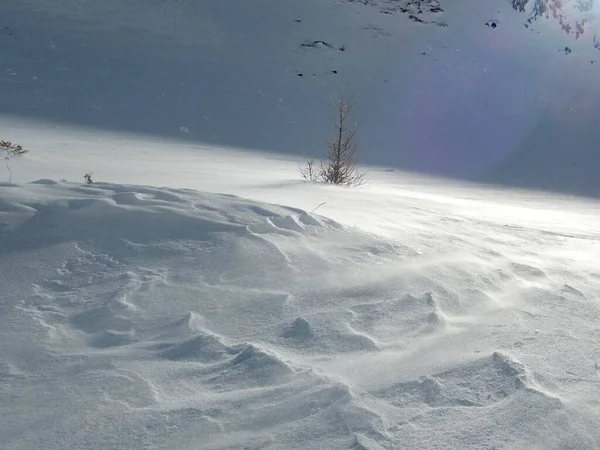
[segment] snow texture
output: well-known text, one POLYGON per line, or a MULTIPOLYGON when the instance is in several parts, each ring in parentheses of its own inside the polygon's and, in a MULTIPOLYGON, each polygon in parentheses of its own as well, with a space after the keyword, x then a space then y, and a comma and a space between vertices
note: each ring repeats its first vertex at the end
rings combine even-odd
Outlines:
POLYGON ((508 2, 499 14, 496 2, 468 2, 469 9, 444 2, 339 1, 267 2, 157 1, 14 0, 0 5, 0 40, 4 69, 0 74, 0 136, 31 151, 8 161, 12 176, 0 167, 0 172, 0 278, 0 447, 8 449, 416 449, 600 449, 600 204, 588 198, 513 188, 522 184, 564 191, 588 190, 597 158, 592 152, 594 91, 587 88, 598 67, 588 66, 574 78, 569 71, 583 60, 581 47, 569 42, 573 54, 558 53, 566 44, 554 35, 542 45, 508 2), (387 167, 367 166, 368 184, 352 189, 301 181, 298 169, 299 152, 319 152, 330 130, 326 96, 349 81, 358 89, 366 160, 387 167), (578 129, 587 130, 587 146, 554 146, 546 133, 564 118, 562 109, 586 89, 586 98, 563 138, 578 129), (511 189, 401 171, 396 167, 438 173, 435 162, 456 176, 459 170, 491 171, 511 189), (544 146, 529 145, 504 158, 543 115, 544 146), (574 176, 557 176, 570 155, 591 157, 574 176), (559 86, 569 88, 545 99, 540 110, 530 106, 559 86), (543 64, 567 59, 575 61, 565 70, 543 64), (83 174, 92 172, 93 184, 85 184, 83 174))
POLYGON ((11 123, 12 129, 26 131, 38 150, 12 162, 17 183, 0 185, 0 284, 2 288, 0 346, 0 435, 6 448, 100 449, 381 448, 509 448, 592 449, 600 446, 599 419, 600 293, 598 204, 581 199, 492 189, 373 168, 368 186, 353 189, 298 182, 296 162, 221 148, 197 148, 184 143, 154 143, 138 138, 67 129, 47 129, 31 123, 11 123), (72 166, 94 168, 96 183, 86 185, 72 166), (316 214, 308 212, 325 201, 316 214))

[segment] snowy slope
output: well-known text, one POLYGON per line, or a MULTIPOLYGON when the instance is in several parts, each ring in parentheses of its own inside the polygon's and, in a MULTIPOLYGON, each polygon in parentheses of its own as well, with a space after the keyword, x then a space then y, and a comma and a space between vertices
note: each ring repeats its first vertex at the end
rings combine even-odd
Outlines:
POLYGON ((534 5, 558 2, 463 1, 346 1, 318 0, 269 2, 153 0, 140 1, 16 0, 0 4, 0 41, 3 67, 0 71, 0 114, 192 140, 196 143, 231 146, 295 155, 319 155, 331 128, 328 96, 349 84, 356 90, 365 162, 419 172, 584 193, 597 192, 598 159, 597 154, 600 83, 597 46, 594 36, 598 34, 597 7, 585 9, 583 2, 561 2, 566 23, 585 23, 585 33, 577 39, 563 30, 558 19, 541 17, 529 24, 534 5), (485 26, 493 21, 498 27, 485 26))
POLYGON ((599 449, 600 443, 600 271, 600 205, 583 198, 455 181, 457 177, 474 177, 517 185, 589 192, 598 163, 591 144, 595 137, 597 81, 593 42, 573 38, 554 22, 539 20, 523 27, 530 13, 490 0, 456 4, 429 2, 421 15, 412 1, 222 1, 18 0, 0 3, 0 138, 23 144, 31 153, 6 161, 12 173, 0 166, 0 448, 11 449, 452 449, 599 449), (369 183, 355 190, 301 182, 297 164, 302 154, 319 154, 331 128, 327 97, 348 83, 357 89, 364 161, 386 167, 367 166, 369 183), (546 181, 573 158, 584 163, 556 183, 546 181), (89 171, 96 183, 81 183, 89 171), (417 175, 418 171, 451 177, 417 175))
POLYGON ((599 415, 600 386, 600 276, 595 265, 600 251, 598 203, 564 197, 489 189, 371 168, 369 185, 351 190, 298 182, 296 162, 224 149, 199 148, 180 142, 150 142, 139 138, 21 124, 35 143, 56 142, 11 162, 17 183, 0 185, 0 284, 2 288, 0 342, 0 436, 6 448, 92 448, 227 449, 252 448, 380 448, 465 449, 499 448, 592 449, 600 446, 599 415), (85 186, 78 181, 86 168, 93 168, 97 183, 85 186), (85 158, 72 156, 85 149, 85 158))

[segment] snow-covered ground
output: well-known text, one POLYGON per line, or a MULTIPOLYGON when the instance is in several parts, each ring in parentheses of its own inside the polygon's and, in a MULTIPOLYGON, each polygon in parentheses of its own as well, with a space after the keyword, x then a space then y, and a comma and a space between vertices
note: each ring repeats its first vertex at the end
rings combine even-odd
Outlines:
POLYGON ((0 140, 9 139, 31 151, 0 166, 0 448, 5 449, 596 449, 600 447, 600 203, 585 198, 477 184, 402 171, 398 168, 456 176, 497 173, 503 183, 561 188, 590 188, 598 165, 594 139, 599 67, 588 61, 596 51, 589 41, 562 54, 564 29, 552 34, 542 20, 524 28, 527 16, 495 1, 443 2, 420 2, 307 0, 303 1, 111 0, 16 0, 0 4, 0 140), (303 153, 319 155, 331 126, 326 97, 348 83, 357 90, 363 161, 381 166, 367 166, 368 184, 353 189, 303 182, 297 169, 303 153), (420 22, 395 9, 428 4, 420 22), (91 172, 94 184, 83 184, 83 174, 91 172))
POLYGON ((600 271, 600 205, 576 198, 494 189, 372 168, 368 185, 351 189, 299 182, 296 160, 138 137, 11 122, 16 138, 27 135, 32 151, 23 158, 10 160, 14 183, 0 186, 0 320, 0 436, 6 449, 141 448, 179 449, 304 448, 423 448, 595 449, 600 445, 600 271), (83 173, 92 170, 95 184, 83 185, 83 173))

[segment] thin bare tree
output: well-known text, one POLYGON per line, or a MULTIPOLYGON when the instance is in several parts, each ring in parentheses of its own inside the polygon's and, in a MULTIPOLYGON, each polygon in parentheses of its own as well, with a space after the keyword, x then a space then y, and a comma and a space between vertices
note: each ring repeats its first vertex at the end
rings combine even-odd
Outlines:
POLYGON ((334 131, 332 139, 328 141, 328 150, 323 161, 321 161, 320 178, 325 182, 334 184, 356 186, 364 183, 364 173, 358 170, 358 152, 359 148, 357 136, 358 126, 354 119, 355 108, 356 106, 353 96, 346 87, 338 99, 332 97, 331 104, 336 112, 336 122, 334 126, 334 131))

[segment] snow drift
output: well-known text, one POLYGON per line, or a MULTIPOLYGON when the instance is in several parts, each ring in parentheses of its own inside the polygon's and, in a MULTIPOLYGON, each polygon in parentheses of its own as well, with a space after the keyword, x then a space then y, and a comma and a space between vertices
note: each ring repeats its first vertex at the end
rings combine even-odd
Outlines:
MULTIPOLYGON (((428 211, 429 227, 410 218, 410 193, 398 190, 395 206, 404 205, 404 242, 371 234, 302 210, 247 200, 231 195, 201 193, 189 190, 108 184, 59 183, 44 179, 25 185, 3 185, 0 212, 1 351, 4 359, 0 368, 0 434, 7 448, 296 448, 482 448, 502 444, 506 448, 596 448, 600 442, 597 428, 598 374, 598 274, 580 256, 598 242, 597 235, 575 236, 487 223, 485 235, 479 235, 479 219, 450 215, 436 218, 428 211), (469 234, 472 251, 452 252, 452 241, 469 234), (433 227, 435 223, 455 223, 442 234, 433 227)), ((433 212, 436 201, 421 200, 422 206, 433 212)), ((356 195, 376 197, 362 189, 356 195)))

